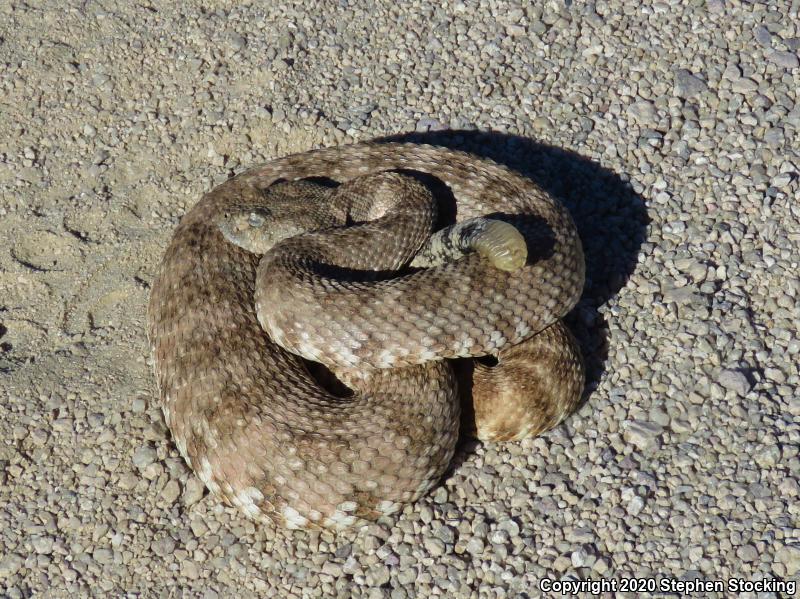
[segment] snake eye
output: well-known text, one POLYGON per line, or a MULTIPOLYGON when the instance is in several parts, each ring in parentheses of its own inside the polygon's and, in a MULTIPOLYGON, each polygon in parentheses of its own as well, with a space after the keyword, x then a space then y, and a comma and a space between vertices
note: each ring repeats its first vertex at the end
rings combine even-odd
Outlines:
POLYGON ((253 227, 259 228, 264 224, 265 220, 264 216, 256 212, 251 212, 248 217, 248 224, 253 227))

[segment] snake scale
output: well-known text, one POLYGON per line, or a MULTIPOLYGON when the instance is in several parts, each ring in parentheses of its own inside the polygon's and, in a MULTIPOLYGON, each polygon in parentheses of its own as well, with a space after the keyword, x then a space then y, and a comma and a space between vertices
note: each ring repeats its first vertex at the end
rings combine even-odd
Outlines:
MULTIPOLYGON (((491 161, 462 152, 428 145, 377 141, 288 155, 247 171, 216 187, 185 215, 175 231, 153 284, 148 311, 148 329, 163 413, 181 455, 211 491, 253 518, 293 528, 343 529, 394 512, 428 491, 446 470, 458 439, 460 411, 459 386, 471 393, 468 423, 482 440, 511 440, 537 434, 557 424, 576 406, 583 386, 583 370, 578 345, 560 320, 579 300, 584 280, 584 254, 573 222, 565 208, 526 177, 491 161), (325 266, 325 252, 302 268, 291 257, 313 238, 319 247, 334 247, 325 235, 346 239, 347 227, 306 233, 280 241, 263 258, 227 241, 220 228, 221 217, 236 207, 263 205, 268 213, 294 193, 286 183, 319 180, 355 186, 387 171, 402 173, 433 192, 442 208, 439 224, 447 226, 489 215, 520 230, 527 245, 527 263, 514 271, 497 268, 478 252, 413 269, 408 256, 389 258, 396 239, 391 236, 351 247, 349 264, 325 266), (335 273, 377 271, 347 287, 334 281, 335 273), (496 365, 477 359, 457 375, 450 359, 493 355, 496 365), (269 336, 259 325, 272 323, 269 336)), ((311 211, 301 202, 295 212, 311 211)), ((358 193, 371 195, 368 184, 358 193)))

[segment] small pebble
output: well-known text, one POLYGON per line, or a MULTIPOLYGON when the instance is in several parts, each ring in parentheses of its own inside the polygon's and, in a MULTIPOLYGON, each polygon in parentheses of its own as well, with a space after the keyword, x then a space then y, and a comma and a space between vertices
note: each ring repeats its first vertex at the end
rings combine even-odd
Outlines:
POLYGON ((724 370, 719 376, 719 383, 724 387, 740 395, 744 395, 749 391, 752 386, 745 374, 737 370, 724 370))
POLYGON ((783 51, 775 51, 768 55, 769 60, 780 67, 787 69, 796 69, 800 64, 800 59, 796 53, 783 51))
POLYGON ((699 94, 707 89, 707 84, 701 79, 687 69, 677 69, 674 74, 675 80, 675 94, 680 97, 688 98, 699 94))
POLYGON ((630 421, 625 430, 625 439, 640 449, 646 449, 658 444, 660 441, 660 437, 663 432, 663 427, 653 422, 637 421, 630 421))
POLYGON ((185 484, 183 494, 183 501, 188 506, 194 505, 202 499, 205 491, 205 486, 199 478, 195 477, 190 477, 185 484))
POLYGON ((16 553, 10 553, 0 559, 0 579, 7 579, 16 574, 21 568, 24 562, 24 560, 22 556, 16 553))
POLYGON ((446 551, 445 543, 438 539, 434 538, 424 538, 424 545, 426 549, 431 555, 435 556, 439 556, 443 555, 446 551))
POLYGON ((162 557, 172 554, 175 548, 175 541, 170 537, 166 536, 157 540, 152 543, 151 548, 156 555, 162 557))

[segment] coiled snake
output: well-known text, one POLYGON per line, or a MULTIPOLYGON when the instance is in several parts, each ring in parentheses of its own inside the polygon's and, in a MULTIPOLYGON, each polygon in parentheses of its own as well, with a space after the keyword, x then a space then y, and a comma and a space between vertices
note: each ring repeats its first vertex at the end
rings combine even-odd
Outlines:
POLYGON ((458 438, 460 405, 451 358, 495 356, 495 366, 476 361, 465 387, 471 390, 475 433, 483 440, 512 440, 539 433, 557 424, 575 407, 584 384, 578 347, 561 320, 581 296, 585 262, 576 229, 566 210, 530 180, 498 164, 465 153, 427 145, 369 142, 287 156, 240 174, 215 188, 184 216, 174 234, 153 285, 148 311, 148 330, 164 416, 181 454, 211 491, 256 518, 295 528, 345 528, 393 512, 428 491, 446 470, 458 438), (432 212, 423 226, 394 204, 393 197, 411 189, 411 198, 435 194, 443 229, 430 238, 432 212), (247 234, 241 219, 269 233, 280 222, 290 222, 268 245, 264 257, 233 244, 247 234), (511 254, 504 245, 509 231, 522 233, 528 256, 524 266, 501 264, 511 254), (325 216, 309 225, 303 221, 324 208, 325 216), (395 220, 408 224, 404 233, 392 233, 395 220), (456 240, 469 238, 470 247, 457 247, 456 240))

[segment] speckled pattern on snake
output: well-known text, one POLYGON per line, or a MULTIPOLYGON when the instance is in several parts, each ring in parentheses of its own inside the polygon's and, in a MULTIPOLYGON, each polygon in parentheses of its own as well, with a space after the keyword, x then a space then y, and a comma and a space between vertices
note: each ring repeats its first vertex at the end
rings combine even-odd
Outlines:
MULTIPOLYGON (((538 434, 560 422, 577 405, 584 381, 579 349, 561 320, 579 300, 584 280, 584 256, 573 221, 563 206, 525 177, 491 161, 449 149, 417 144, 369 142, 286 156, 240 174, 215 188, 185 215, 174 234, 153 285, 148 311, 148 329, 163 413, 180 453, 210 490, 253 518, 293 528, 346 528, 396 511, 433 487, 449 465, 459 435, 459 394, 451 359, 494 355, 496 365, 474 360, 466 387, 471 388, 470 423, 479 439, 505 441, 538 434), (344 288, 330 281, 339 266, 304 261, 301 268, 291 261, 292 247, 310 235, 325 240, 324 233, 308 233, 281 241, 262 258, 227 241, 217 224, 223 211, 249 204, 270 204, 270 185, 317 177, 340 184, 387 171, 412 174, 435 193, 443 227, 487 215, 512 224, 524 236, 528 254, 525 266, 510 272, 496 267, 478 252, 425 268, 410 268, 404 257, 395 278, 385 272, 344 288), (328 345, 308 356, 338 373, 343 358, 353 369, 343 376, 351 392, 335 392, 311 363, 281 347, 276 341, 296 351, 308 336, 321 336, 328 345), (281 266, 272 277, 272 291, 258 291, 261 320, 281 320, 284 332, 274 340, 260 327, 256 307, 256 273, 261 259, 281 266)), ((391 235, 377 246, 387 254, 393 245, 391 235)), ((334 238, 347 228, 335 228, 334 238)))

